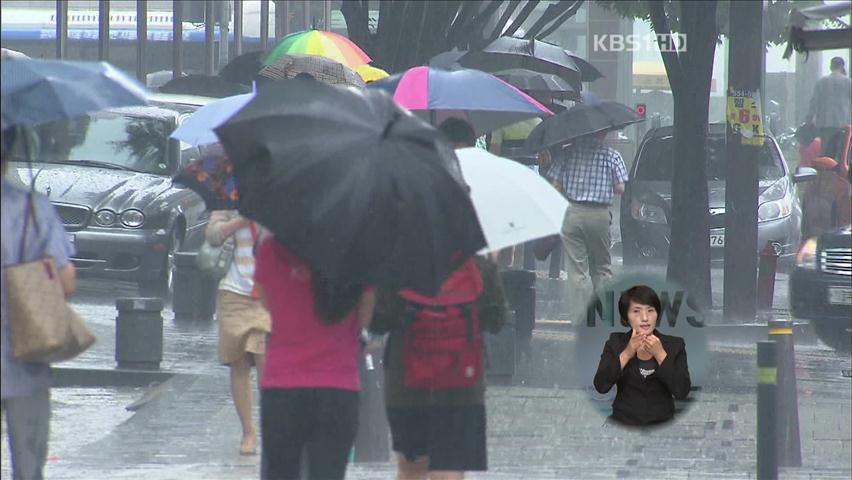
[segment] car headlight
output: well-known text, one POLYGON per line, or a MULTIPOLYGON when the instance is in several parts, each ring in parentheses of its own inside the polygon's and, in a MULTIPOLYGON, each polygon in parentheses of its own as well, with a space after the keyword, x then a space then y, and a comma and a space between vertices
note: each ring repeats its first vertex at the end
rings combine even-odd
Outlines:
POLYGON ((644 203, 634 201, 631 206, 631 216, 636 220, 649 223, 661 224, 665 224, 667 223, 665 214, 662 208, 644 203))
POLYGON ((110 210, 104 209, 96 212, 94 218, 96 223, 100 226, 110 226, 116 223, 117 217, 116 213, 110 210))
POLYGON ((790 215, 792 211, 792 205, 791 200, 787 197, 782 199, 763 203, 758 207, 758 220, 760 223, 784 218, 790 215))
POLYGON ((788 192, 788 184, 786 179, 780 179, 761 194, 759 198, 758 217, 758 222, 765 222, 780 219, 789 216, 792 212, 792 200, 788 192))
POLYGON ((801 246, 796 255, 796 264, 799 268, 815 270, 817 267, 817 238, 810 238, 801 246))
POLYGON ((125 226, 131 228, 136 228, 140 227, 144 224, 145 216, 140 210, 136 209, 129 209, 122 212, 120 217, 121 223, 125 226))

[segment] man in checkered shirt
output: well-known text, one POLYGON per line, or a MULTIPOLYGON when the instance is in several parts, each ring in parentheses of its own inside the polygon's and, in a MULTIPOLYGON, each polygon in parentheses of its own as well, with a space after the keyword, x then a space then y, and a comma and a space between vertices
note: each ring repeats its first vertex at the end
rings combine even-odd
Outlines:
POLYGON ((546 171, 545 176, 569 201, 569 207, 566 211, 562 231, 562 237, 571 291, 576 295, 571 304, 583 310, 593 291, 612 276, 610 251, 612 215, 610 211, 615 194, 623 194, 628 175, 624 162, 619 152, 603 143, 607 133, 606 131, 579 138, 571 145, 564 148, 546 171))

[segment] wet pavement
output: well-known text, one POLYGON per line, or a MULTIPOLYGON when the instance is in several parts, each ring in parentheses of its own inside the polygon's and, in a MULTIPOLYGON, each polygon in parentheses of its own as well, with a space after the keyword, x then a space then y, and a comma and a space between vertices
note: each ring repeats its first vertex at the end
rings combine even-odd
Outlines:
MULTIPOLYGON (((597 395, 576 387, 572 375, 579 369, 594 369, 594 365, 575 365, 574 349, 579 339, 570 325, 541 321, 534 334, 532 359, 519 368, 511 385, 490 385, 487 398, 490 472, 469 474, 472 479, 711 478, 755 478, 756 444, 755 348, 751 341, 710 343, 709 352, 710 382, 679 408, 683 409, 673 424, 658 430, 625 431, 604 423, 609 404, 597 395)), ((168 310, 164 310, 164 370, 175 374, 161 383, 90 388, 54 388, 53 417, 47 476, 53 479, 240 479, 258 478, 259 456, 238 455, 239 425, 229 395, 227 370, 216 361, 216 326, 212 321, 176 322, 168 310), (124 408, 144 397, 147 401, 133 413, 124 408)), ((852 381, 840 374, 852 364, 848 356, 834 352, 810 337, 795 346, 803 467, 782 469, 781 478, 848 479, 852 474, 852 422, 852 381)), ((132 287, 83 283, 82 293, 73 301, 100 339, 92 349, 60 368, 114 370, 115 297, 134 294, 132 287)), ((352 464, 348 479, 393 479, 395 467, 389 463, 352 464)), ((2 478, 10 478, 7 446, 3 441, 2 478)))

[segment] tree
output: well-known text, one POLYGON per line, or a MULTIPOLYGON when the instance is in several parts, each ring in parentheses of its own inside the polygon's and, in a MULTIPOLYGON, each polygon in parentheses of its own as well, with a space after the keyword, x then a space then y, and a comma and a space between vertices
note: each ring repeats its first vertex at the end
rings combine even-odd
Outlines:
MULTIPOLYGON (((702 306, 712 306, 710 274, 709 215, 705 148, 708 126, 709 100, 715 47, 720 39, 728 30, 730 1, 700 1, 644 0, 635 2, 598 1, 598 4, 627 18, 641 19, 650 22, 656 35, 676 33, 686 34, 688 42, 686 52, 666 51, 661 52, 672 92, 674 104, 674 171, 672 183, 672 200, 671 237, 667 275, 669 280, 690 291, 702 306)), ((785 29, 793 3, 788 1, 769 1, 764 13, 766 25, 764 39, 766 43, 779 44, 785 41, 785 29)))
MULTIPOLYGON (((349 37, 374 59, 374 63, 391 72, 398 72, 414 66, 425 64, 434 55, 457 48, 463 50, 482 47, 502 35, 516 35, 523 24, 532 16, 540 0, 529 0, 525 2, 520 0, 460 1, 379 1, 379 14, 378 23, 375 33, 369 30, 368 0, 347 0, 342 2, 341 11, 346 21, 349 37)), ((543 38, 550 34, 577 12, 585 0, 568 0, 549 5, 524 34, 524 38, 543 38)))

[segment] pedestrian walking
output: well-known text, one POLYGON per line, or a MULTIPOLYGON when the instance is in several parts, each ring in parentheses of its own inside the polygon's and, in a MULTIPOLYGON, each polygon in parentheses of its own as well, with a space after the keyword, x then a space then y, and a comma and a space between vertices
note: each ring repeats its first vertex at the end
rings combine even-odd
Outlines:
POLYGON ((830 74, 819 79, 815 85, 806 119, 806 123, 812 123, 819 129, 823 147, 828 147, 831 139, 839 128, 852 123, 852 80, 847 75, 844 58, 838 57, 833 57, 830 62, 830 74))
POLYGON ((672 419, 674 415, 674 398, 683 400, 688 396, 691 386, 684 340, 679 337, 665 335, 656 330, 661 307, 661 303, 655 291, 648 286, 638 285, 623 292, 618 303, 622 324, 630 327, 629 332, 613 332, 605 345, 594 380, 595 389, 602 394, 609 392, 613 385, 617 385, 617 394, 612 406, 613 410, 610 419, 620 424, 636 426, 661 423, 672 419))
POLYGON ((487 469, 485 389, 480 328, 492 332, 500 331, 508 310, 496 265, 485 258, 477 257, 469 260, 448 278, 438 296, 429 297, 409 291, 380 290, 377 294, 375 315, 370 330, 380 334, 389 333, 384 360, 386 409, 392 436, 392 448, 398 455, 398 479, 461 479, 466 471, 483 471, 487 469))
POLYGON ((220 362, 229 367, 231 393, 242 428, 242 437, 239 448, 240 454, 249 455, 256 453, 257 433, 252 417, 252 397, 251 374, 252 366, 256 368, 258 380, 263 376, 266 335, 270 330, 270 319, 267 311, 260 301, 255 287, 254 276, 255 265, 254 248, 259 239, 260 229, 256 224, 241 216, 234 210, 217 210, 212 212, 206 232, 206 240, 213 246, 222 245, 229 237, 234 239, 234 254, 227 274, 219 282, 216 311, 219 333, 218 349, 220 362))
POLYGON ((8 306, 5 268, 19 262, 30 262, 48 256, 53 257, 66 298, 75 292, 75 269, 70 260, 73 250, 63 225, 49 200, 41 194, 33 193, 30 201, 30 191, 8 181, 5 177, 9 158, 15 143, 16 130, 8 129, 2 132, 2 186, 0 192, 2 215, 0 219, 2 226, 2 307, 2 332, 0 344, 0 366, 2 398, 2 411, 5 418, 14 479, 42 479, 46 460, 51 412, 50 400, 51 373, 49 364, 19 361, 13 357, 8 306), (27 224, 26 209, 33 208, 27 224))
MULTIPOLYGON (((624 162, 619 152, 603 143, 606 137, 607 130, 581 137, 565 148, 551 161, 545 175, 563 194, 570 203, 563 222, 562 237, 570 291, 574 294, 570 305, 582 312, 593 292, 612 276, 610 251, 612 215, 610 210, 615 194, 623 194, 628 175, 624 162)), ((550 159, 546 149, 542 155, 545 161, 550 159)))
POLYGON ((320 275, 270 234, 258 245, 256 276, 259 294, 271 313, 272 325, 267 348, 267 366, 261 379, 261 415, 262 445, 261 478, 278 480, 299 479, 303 452, 306 458, 308 478, 319 480, 343 479, 358 427, 358 416, 360 331, 370 322, 375 298, 373 290, 356 285, 338 285, 320 275))

